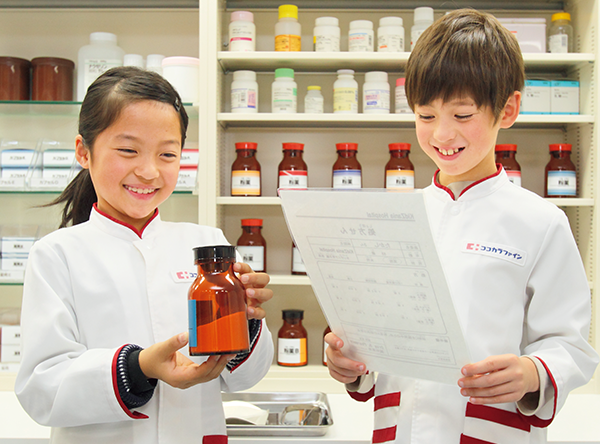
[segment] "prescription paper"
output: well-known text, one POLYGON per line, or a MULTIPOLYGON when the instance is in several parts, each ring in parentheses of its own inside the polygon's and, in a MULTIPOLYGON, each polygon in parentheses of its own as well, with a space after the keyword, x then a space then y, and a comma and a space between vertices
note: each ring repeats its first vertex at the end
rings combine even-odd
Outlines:
POLYGON ((299 250, 317 298, 333 332, 344 341, 343 351, 346 356, 365 363, 368 370, 441 382, 455 385, 461 376, 459 368, 470 362, 467 349, 429 226, 423 194, 419 191, 403 193, 364 189, 352 191, 310 189, 306 190, 280 190, 282 206, 288 227, 299 250))

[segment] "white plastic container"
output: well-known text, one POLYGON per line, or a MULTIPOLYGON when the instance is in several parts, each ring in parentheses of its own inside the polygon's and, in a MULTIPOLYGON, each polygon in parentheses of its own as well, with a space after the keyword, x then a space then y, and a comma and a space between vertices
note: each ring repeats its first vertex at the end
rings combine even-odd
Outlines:
POLYGON ((287 68, 280 68, 275 70, 275 80, 272 84, 272 113, 297 113, 297 85, 294 79, 294 73, 293 69, 287 68))
POLYGON ((569 13, 562 12, 553 14, 551 20, 551 24, 548 30, 548 51, 551 53, 568 53, 573 52, 573 28, 571 24, 571 18, 569 13))
POLYGON ((177 91, 181 97, 182 102, 187 103, 198 103, 199 99, 199 59, 192 57, 177 56, 175 57, 165 57, 162 62, 163 77, 170 82, 177 91))
POLYGON ((499 22, 510 31, 517 39, 522 53, 546 53, 546 18, 498 18, 499 22))
POLYGON ((395 113, 400 114, 404 114, 413 113, 408 103, 405 91, 405 78, 399 78, 396 80, 395 99, 395 113))
POLYGON ((338 77, 333 86, 334 91, 333 106, 333 113, 352 114, 358 113, 358 84, 354 78, 354 70, 342 69, 337 71, 338 77))
POLYGON ((304 113, 315 113, 319 114, 324 112, 324 99, 322 95, 320 86, 307 86, 307 93, 304 102, 304 113))
POLYGON ((434 12, 433 8, 429 7, 419 7, 414 9, 414 23, 411 29, 411 51, 413 50, 416 43, 421 34, 433 23, 434 19, 434 12))
POLYGON ((301 26, 298 20, 298 7, 294 5, 280 5, 278 9, 279 19, 275 26, 275 51, 301 51, 301 26))
POLYGON ((246 11, 236 11, 231 13, 231 17, 229 27, 229 43, 228 47, 229 51, 242 52, 248 52, 255 51, 256 31, 252 12, 246 11))
POLYGON ((85 46, 81 47, 78 53, 78 62, 77 101, 83 101, 88 88, 95 79, 110 68, 123 66, 124 50, 117 46, 117 35, 105 32, 95 32, 90 34, 90 44, 85 46))
POLYGON ((350 22, 349 31, 349 52, 374 52, 374 39, 373 22, 368 20, 356 20, 350 22))
POLYGON ((256 79, 256 73, 247 69, 233 72, 233 81, 231 85, 231 113, 258 113, 258 85, 256 79))
POLYGON ((315 26, 313 32, 313 48, 315 52, 340 52, 340 35, 341 35, 338 18, 334 17, 320 17, 315 20, 315 26))
POLYGON ((138 54, 125 54, 123 60, 123 66, 132 66, 144 69, 144 60, 142 55, 138 54))
POLYGON ((405 31, 403 25, 403 19, 400 17, 382 17, 379 22, 379 27, 377 31, 378 48, 378 52, 404 52, 405 44, 405 31))
POLYGON ((147 70, 155 72, 162 75, 162 62, 165 57, 164 55, 156 54, 150 54, 147 56, 146 63, 146 68, 147 70))
POLYGON ((381 71, 373 71, 365 73, 365 82, 363 86, 363 113, 378 114, 389 114, 390 110, 390 88, 388 80, 388 73, 381 71))

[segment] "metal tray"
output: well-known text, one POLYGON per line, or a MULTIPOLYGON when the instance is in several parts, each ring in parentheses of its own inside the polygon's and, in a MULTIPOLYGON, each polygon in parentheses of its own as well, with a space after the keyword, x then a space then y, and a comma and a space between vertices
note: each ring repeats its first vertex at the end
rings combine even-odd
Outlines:
POLYGON ((331 411, 326 394, 318 392, 245 392, 243 393, 222 393, 222 402, 243 401, 253 404, 262 409, 269 410, 269 416, 266 425, 242 424, 227 424, 227 432, 229 436, 323 436, 333 423, 331 411))

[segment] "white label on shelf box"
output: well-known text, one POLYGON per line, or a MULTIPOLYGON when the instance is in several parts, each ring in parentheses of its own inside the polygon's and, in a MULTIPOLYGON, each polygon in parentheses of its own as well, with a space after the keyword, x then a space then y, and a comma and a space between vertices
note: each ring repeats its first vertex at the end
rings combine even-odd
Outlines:
POLYGON ((549 197, 556 196, 576 196, 576 171, 548 171, 547 182, 547 193, 549 197))
POLYGON ((3 168, 8 167, 27 168, 31 163, 34 156, 34 150, 30 149, 6 149, 1 152, 0 164, 3 168))
POLYGON ((362 185, 361 182, 361 170, 334 170, 333 173, 333 189, 360 189, 362 185))
POLYGON ((251 267, 253 271, 259 271, 264 272, 265 267, 264 262, 264 258, 265 248, 262 246, 237 246, 236 248, 238 252, 242 257, 242 261, 247 264, 251 267))
POLYGON ((181 168, 179 172, 178 180, 177 182, 176 189, 194 189, 196 185, 197 172, 197 168, 181 168))
POLYGON ((551 114, 579 114, 579 81, 551 81, 551 114))
POLYGON ((45 167, 42 171, 42 178, 49 180, 57 179, 66 181, 69 179, 71 171, 70 168, 47 168, 45 167))
POLYGON ((525 81, 525 86, 521 101, 521 114, 549 114, 551 108, 550 81, 532 80, 525 81))
POLYGON ((34 189, 40 189, 50 191, 63 190, 68 184, 69 180, 62 178, 32 178, 30 181, 30 187, 34 189))
POLYGON ((278 189, 285 189, 306 190, 308 187, 308 180, 307 171, 289 170, 283 170, 279 172, 279 180, 278 189))
POLYGON ((27 175, 28 169, 26 168, 2 168, 1 171, 1 178, 4 179, 25 179, 27 175))
POLYGON ((75 160, 75 150, 49 149, 43 152, 43 166, 53 168, 70 168, 75 160))
POLYGON ((0 344, 5 345, 21 345, 21 329, 20 325, 0 325, 0 344))
POLYGON ((19 371, 20 363, 8 363, 0 362, 0 373, 16 373, 19 371))
POLYGON ((8 179, 0 178, 0 189, 20 190, 24 190, 25 186, 25 178, 23 177, 21 178, 14 178, 8 179))
POLYGON ((6 345, 2 344, 0 347, 0 362, 4 363, 9 362, 17 363, 21 362, 21 356, 20 345, 6 345))
POLYGON ((26 267, 28 258, 27 255, 3 255, 0 259, 0 270, 19 270, 24 271, 26 267))
POLYGON ((11 253, 24 254, 28 254, 35 241, 35 238, 31 237, 2 237, 0 240, 0 252, 4 254, 11 253))
POLYGON ((199 160, 199 149, 183 149, 181 153, 180 166, 196 167, 197 168, 199 160))
POLYGON ((24 276, 24 270, 4 270, 0 269, 0 283, 22 283, 24 276))

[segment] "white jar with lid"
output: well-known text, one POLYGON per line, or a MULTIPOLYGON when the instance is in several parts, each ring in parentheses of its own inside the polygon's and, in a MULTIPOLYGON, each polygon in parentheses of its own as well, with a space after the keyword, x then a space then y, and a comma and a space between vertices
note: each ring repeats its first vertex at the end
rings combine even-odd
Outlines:
POLYGON ((304 113, 317 113, 319 114, 324 112, 324 99, 321 92, 321 86, 307 86, 307 93, 305 97, 304 104, 304 113))
POLYGON ((379 22, 379 27, 377 32, 378 44, 378 52, 404 52, 405 32, 403 25, 403 19, 400 17, 382 17, 379 22))
POLYGON ((258 113, 258 85, 256 79, 256 74, 254 71, 246 70, 241 70, 233 72, 233 81, 231 85, 231 113, 258 113))
POLYGON ((117 46, 117 37, 114 33, 100 32, 95 32, 90 34, 90 44, 85 46, 81 47, 78 53, 78 64, 77 101, 83 101, 88 88, 95 79, 109 69, 123 65, 124 50, 117 46))
POLYGON ((373 22, 368 20, 356 20, 350 22, 349 33, 349 52, 374 52, 374 39, 373 22))
POLYGON ((358 113, 358 84, 354 78, 354 71, 349 69, 341 69, 337 71, 338 77, 333 86, 334 91, 333 106, 333 112, 336 113, 351 114, 358 113))
POLYGON ((275 51, 301 51, 301 25, 298 21, 298 6, 286 4, 278 6, 278 15, 279 19, 275 26, 275 51))
POLYGON ((434 18, 434 12, 433 8, 429 7, 419 7, 414 9, 414 23, 411 29, 411 52, 421 34, 430 26, 433 24, 434 18))
POLYGON ((199 103, 199 59, 193 57, 177 56, 175 57, 165 57, 162 62, 163 77, 170 82, 180 95, 182 102, 187 103, 199 103))
POLYGON ((162 75, 162 62, 165 57, 164 55, 158 54, 149 54, 146 59, 146 68, 147 70, 155 72, 162 75))
POLYGON ((363 113, 382 114, 388 114, 390 111, 390 87, 388 81, 388 73, 381 71, 373 71, 365 73, 365 82, 363 86, 363 113))
POLYGON ((315 25, 313 33, 313 48, 315 52, 340 52, 340 30, 338 17, 320 17, 315 20, 315 25))
POLYGON ((123 60, 123 66, 132 66, 144 69, 144 60, 142 55, 138 54, 125 54, 123 60))
POLYGON ((569 53, 573 52, 573 28, 571 24, 571 18, 569 13, 562 12, 553 14, 551 20, 551 24, 548 30, 548 49, 550 53, 569 53))
POLYGON ((253 19, 253 13, 248 11, 236 11, 231 13, 229 28, 229 43, 228 47, 229 51, 244 52, 248 52, 255 51, 256 31, 255 25, 253 19))
POLYGON ((413 113, 408 103, 405 91, 405 78, 399 78, 396 80, 395 99, 395 114, 406 114, 413 113))
POLYGON ((297 85, 294 79, 294 73, 293 69, 287 68, 279 68, 275 70, 275 80, 272 84, 272 113, 297 113, 297 85))

